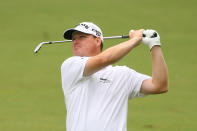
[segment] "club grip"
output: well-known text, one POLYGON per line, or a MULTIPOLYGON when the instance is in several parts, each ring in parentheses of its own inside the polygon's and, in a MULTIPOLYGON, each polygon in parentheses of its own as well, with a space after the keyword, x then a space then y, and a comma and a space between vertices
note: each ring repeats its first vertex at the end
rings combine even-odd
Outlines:
POLYGON ((129 38, 129 35, 122 35, 122 38, 129 38))
MULTIPOLYGON (((122 38, 129 38, 129 35, 123 35, 122 38)), ((145 33, 144 35, 143 33, 143 37, 146 37, 145 33)), ((155 37, 155 36, 154 35, 154 37, 155 37)))

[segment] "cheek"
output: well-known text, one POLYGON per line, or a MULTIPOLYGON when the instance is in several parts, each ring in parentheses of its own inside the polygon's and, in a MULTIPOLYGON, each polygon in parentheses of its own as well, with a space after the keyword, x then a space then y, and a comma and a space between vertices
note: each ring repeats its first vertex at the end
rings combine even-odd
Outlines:
POLYGON ((90 43, 85 46, 84 47, 85 51, 91 51, 95 49, 95 47, 94 43, 90 43))
POLYGON ((90 48, 95 48, 96 46, 96 41, 95 40, 91 40, 87 42, 89 43, 86 45, 90 48))

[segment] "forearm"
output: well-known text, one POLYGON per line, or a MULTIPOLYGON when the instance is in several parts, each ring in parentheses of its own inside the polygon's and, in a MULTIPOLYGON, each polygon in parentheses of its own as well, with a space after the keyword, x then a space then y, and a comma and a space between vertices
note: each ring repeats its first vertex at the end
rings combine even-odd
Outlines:
POLYGON ((132 49, 137 45, 135 44, 140 42, 140 39, 139 39, 134 38, 122 43, 121 43, 117 45, 107 49, 101 53, 97 55, 92 57, 87 61, 83 75, 86 76, 90 75, 105 67, 114 63, 118 61, 132 50, 132 49))
POLYGON ((117 62, 118 61, 122 58, 127 54, 135 47, 141 42, 142 38, 142 34, 144 30, 142 29, 134 32, 130 32, 129 34, 130 40, 121 43, 117 45, 107 49, 101 53, 97 55, 92 57, 89 59, 88 60, 85 67, 83 75, 86 76, 90 75, 107 66, 117 62))
POLYGON ((154 47, 153 47, 151 51, 152 59, 152 82, 155 87, 162 92, 163 91, 167 91, 168 89, 168 73, 167 68, 160 46, 156 46, 154 47))
POLYGON ((103 58, 104 60, 104 65, 109 65, 117 62, 118 61, 131 51, 136 45, 136 43, 138 43, 141 41, 137 38, 132 38, 134 39, 131 39, 127 41, 121 43, 117 45, 110 48, 109 48, 97 56, 103 58))

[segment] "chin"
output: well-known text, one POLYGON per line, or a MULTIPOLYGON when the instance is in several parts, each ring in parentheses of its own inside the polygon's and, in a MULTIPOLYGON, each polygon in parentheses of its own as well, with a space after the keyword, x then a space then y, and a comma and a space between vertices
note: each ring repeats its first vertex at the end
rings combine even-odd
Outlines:
POLYGON ((74 56, 79 56, 84 57, 82 56, 87 56, 87 52, 85 52, 78 50, 74 50, 76 51, 73 51, 74 56))
POLYGON ((78 52, 74 52, 74 54, 73 52, 74 56, 85 56, 83 55, 82 54, 78 52))

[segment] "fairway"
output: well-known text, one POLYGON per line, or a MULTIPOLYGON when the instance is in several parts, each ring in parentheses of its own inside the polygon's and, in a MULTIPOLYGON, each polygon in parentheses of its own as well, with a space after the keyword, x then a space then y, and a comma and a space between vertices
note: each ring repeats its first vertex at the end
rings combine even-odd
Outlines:
MULTIPOLYGON (((90 21, 95 23, 102 29, 104 36, 128 35, 129 29, 154 29, 159 32, 161 39, 163 53, 168 67, 169 77, 169 89, 168 93, 159 95, 151 95, 144 98, 137 98, 129 101, 127 131, 197 131, 197 112, 196 114, 197 106, 196 101, 197 93, 197 62, 196 58, 197 54, 197 17, 196 0, 167 0, 163 1, 153 0, 101 0, 97 1, 93 0, 76 1, 60 0, 53 1, 51 0, 35 0, 30 1, 20 0, 14 1, 6 0, 2 0, 0 6, 0 36, 1 42, 0 47, 1 51, 0 78, 0 131, 66 131, 66 111, 63 92, 61 86, 61 81, 60 66, 65 59, 72 56, 71 43, 44 45, 38 53, 34 54, 34 49, 40 42, 47 41, 56 41, 63 40, 63 32, 67 29, 83 21, 90 21)), ((115 65, 125 65, 139 72, 150 75, 152 70, 150 51, 147 46, 141 44, 115 65)), ((112 40, 104 40, 104 49, 106 49, 126 40, 122 39, 114 39, 112 40)))

